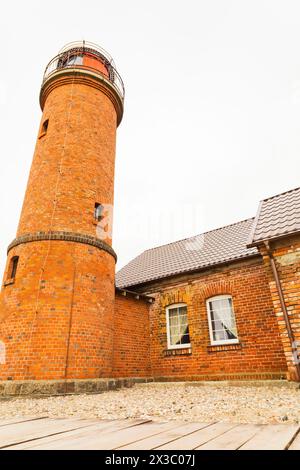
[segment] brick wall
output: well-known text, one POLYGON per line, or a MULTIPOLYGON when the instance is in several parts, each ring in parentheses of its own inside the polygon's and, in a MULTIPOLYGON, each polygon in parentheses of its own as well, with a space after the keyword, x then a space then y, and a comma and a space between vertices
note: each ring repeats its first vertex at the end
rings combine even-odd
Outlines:
MULTIPOLYGON (((287 366, 282 344, 289 363, 290 353, 278 299, 268 268, 268 260, 259 258, 197 274, 162 282, 145 288, 156 299, 149 312, 149 305, 144 301, 114 293, 114 279, 115 261, 113 253, 98 246, 91 240, 97 238, 94 211, 94 203, 113 204, 115 143, 117 122, 121 118, 113 92, 81 76, 73 79, 61 76, 57 87, 54 79, 42 98, 44 109, 17 234, 23 241, 10 249, 4 278, 5 282, 12 257, 19 256, 18 270, 14 282, 3 284, 0 303, 0 341, 4 343, 6 351, 5 362, 0 364, 0 379, 44 379, 89 378, 119 376, 190 379, 278 378, 286 375, 287 366), (236 345, 210 346, 206 301, 210 297, 227 293, 232 296, 240 343, 236 345), (180 302, 187 303, 191 349, 174 352, 167 350, 166 319, 166 306, 180 302), (48 232, 55 232, 56 239, 37 239, 48 232), (77 236, 77 240, 59 239, 61 233, 77 236), (46 134, 41 132, 44 120, 49 120, 46 134)), ((295 335, 300 341, 299 272, 299 240, 289 245, 276 245, 274 253, 295 335)), ((111 246, 111 237, 104 240, 111 246)))
POLYGON ((39 132, 21 215, 17 236, 40 231, 66 231, 96 236, 96 227, 94 223, 94 203, 113 204, 115 147, 116 135, 116 114, 114 106, 108 97, 102 92, 92 87, 85 85, 82 78, 83 83, 67 83, 61 82, 59 86, 53 89, 47 98, 41 120, 41 127, 44 120, 49 119, 47 134, 41 137, 39 132))
POLYGON ((17 274, 14 284, 7 285, 3 289, 2 302, 0 309, 0 339, 6 344, 6 362, 0 366, 0 379, 9 379, 19 380, 108 377, 112 375, 113 308, 114 290, 114 259, 110 254, 91 246, 70 242, 45 241, 23 244, 11 250, 11 256, 16 255, 20 256, 17 274), (48 261, 43 269, 45 257, 48 261))
POLYGON ((124 296, 117 292, 115 299, 114 328, 114 377, 151 377, 150 356, 149 310, 149 303, 141 299, 136 299, 130 295, 124 296))
POLYGON ((286 373, 286 363, 280 338, 278 326, 274 312, 266 274, 261 258, 235 267, 234 263, 226 268, 213 270, 208 274, 193 276, 177 282, 173 281, 162 283, 160 287, 155 286, 147 289, 156 299, 150 310, 151 363, 153 376, 157 378, 182 379, 204 379, 213 380, 238 378, 269 379, 284 377, 286 373), (208 321, 206 307, 206 300, 210 297, 227 293, 232 296, 240 345, 210 346, 208 321), (191 344, 191 350, 180 350, 180 355, 172 355, 167 351, 166 314, 165 310, 168 305, 181 302, 187 303, 187 307, 191 344))
MULTIPOLYGON (((300 350, 300 237, 298 236, 287 238, 273 242, 270 246, 276 266, 282 288, 285 304, 287 309, 295 339, 298 344, 298 350, 300 350)), ((269 259, 266 249, 262 246, 260 249, 263 256, 273 302, 274 309, 278 322, 282 342, 284 349, 289 372, 289 378, 293 380, 296 376, 294 364, 296 358, 293 357, 292 350, 286 327, 277 288, 271 268, 269 259)))

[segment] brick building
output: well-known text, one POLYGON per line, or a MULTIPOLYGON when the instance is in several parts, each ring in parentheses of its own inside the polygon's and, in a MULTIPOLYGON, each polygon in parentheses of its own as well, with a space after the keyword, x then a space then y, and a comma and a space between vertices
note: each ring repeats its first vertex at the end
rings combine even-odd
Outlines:
POLYGON ((300 188, 262 201, 256 217, 187 239, 145 251, 121 270, 116 276, 117 287, 151 296, 154 300, 149 311, 150 335, 150 361, 153 378, 163 380, 177 379, 200 380, 245 379, 272 379, 287 378, 299 381, 297 355, 300 342, 299 266, 300 252, 299 248, 300 234, 300 188))
POLYGON ((67 391, 62 385, 80 381, 80 390, 91 390, 91 381, 107 379, 172 380, 277 379, 300 380, 298 355, 300 340, 300 188, 262 201, 255 219, 250 219, 191 238, 148 250, 128 264, 115 276, 116 255, 113 249, 111 236, 116 128, 122 120, 124 95, 123 84, 111 57, 96 45, 83 42, 66 46, 47 66, 40 94, 40 102, 43 113, 17 234, 9 247, 0 300, 0 390, 14 389, 17 394, 24 384, 51 381, 54 392, 67 391))

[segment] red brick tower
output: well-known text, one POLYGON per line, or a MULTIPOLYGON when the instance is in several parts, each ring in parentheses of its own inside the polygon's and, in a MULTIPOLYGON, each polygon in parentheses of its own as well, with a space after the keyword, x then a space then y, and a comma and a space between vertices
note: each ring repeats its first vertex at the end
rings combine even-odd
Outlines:
POLYGON ((124 90, 122 82, 111 58, 105 51, 93 44, 83 42, 69 44, 47 65, 40 93, 40 102, 43 113, 16 239, 8 247, 8 258, 2 287, 0 311, 0 342, 2 354, 0 364, 0 380, 33 380, 112 377, 115 254, 111 246, 110 219, 113 202, 116 129, 122 118, 124 90))

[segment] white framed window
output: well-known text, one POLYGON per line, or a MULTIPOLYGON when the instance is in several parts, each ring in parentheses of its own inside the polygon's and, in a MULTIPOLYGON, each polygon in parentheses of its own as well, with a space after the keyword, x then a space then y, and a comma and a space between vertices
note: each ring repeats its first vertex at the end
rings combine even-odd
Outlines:
POLYGON ((188 321, 187 314, 187 307, 185 303, 181 303, 171 305, 166 308, 167 335, 168 349, 174 349, 187 348, 191 346, 190 341, 188 321))
POLYGON ((208 299, 206 302, 209 326, 211 344, 217 345, 233 343, 239 343, 234 312, 233 307, 232 297, 228 295, 220 295, 208 299))

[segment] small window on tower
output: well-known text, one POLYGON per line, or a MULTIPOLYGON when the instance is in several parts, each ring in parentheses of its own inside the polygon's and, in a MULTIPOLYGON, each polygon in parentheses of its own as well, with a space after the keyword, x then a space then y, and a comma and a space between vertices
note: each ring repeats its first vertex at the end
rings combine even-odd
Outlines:
POLYGON ((44 121, 42 128, 43 133, 46 133, 48 129, 49 121, 49 119, 48 119, 44 121))
POLYGON ((49 119, 48 119, 44 121, 42 125, 40 136, 40 137, 44 136, 47 132, 49 123, 49 119))
POLYGON ((14 256, 10 261, 8 273, 8 280, 12 280, 15 279, 16 275, 19 258, 18 256, 14 256))
POLYGON ((95 203, 94 216, 95 220, 100 221, 102 220, 103 216, 103 206, 99 203, 95 203))
POLYGON ((11 273, 10 278, 13 279, 16 277, 17 268, 18 264, 19 258, 20 257, 16 256, 12 258, 11 263, 11 273))

